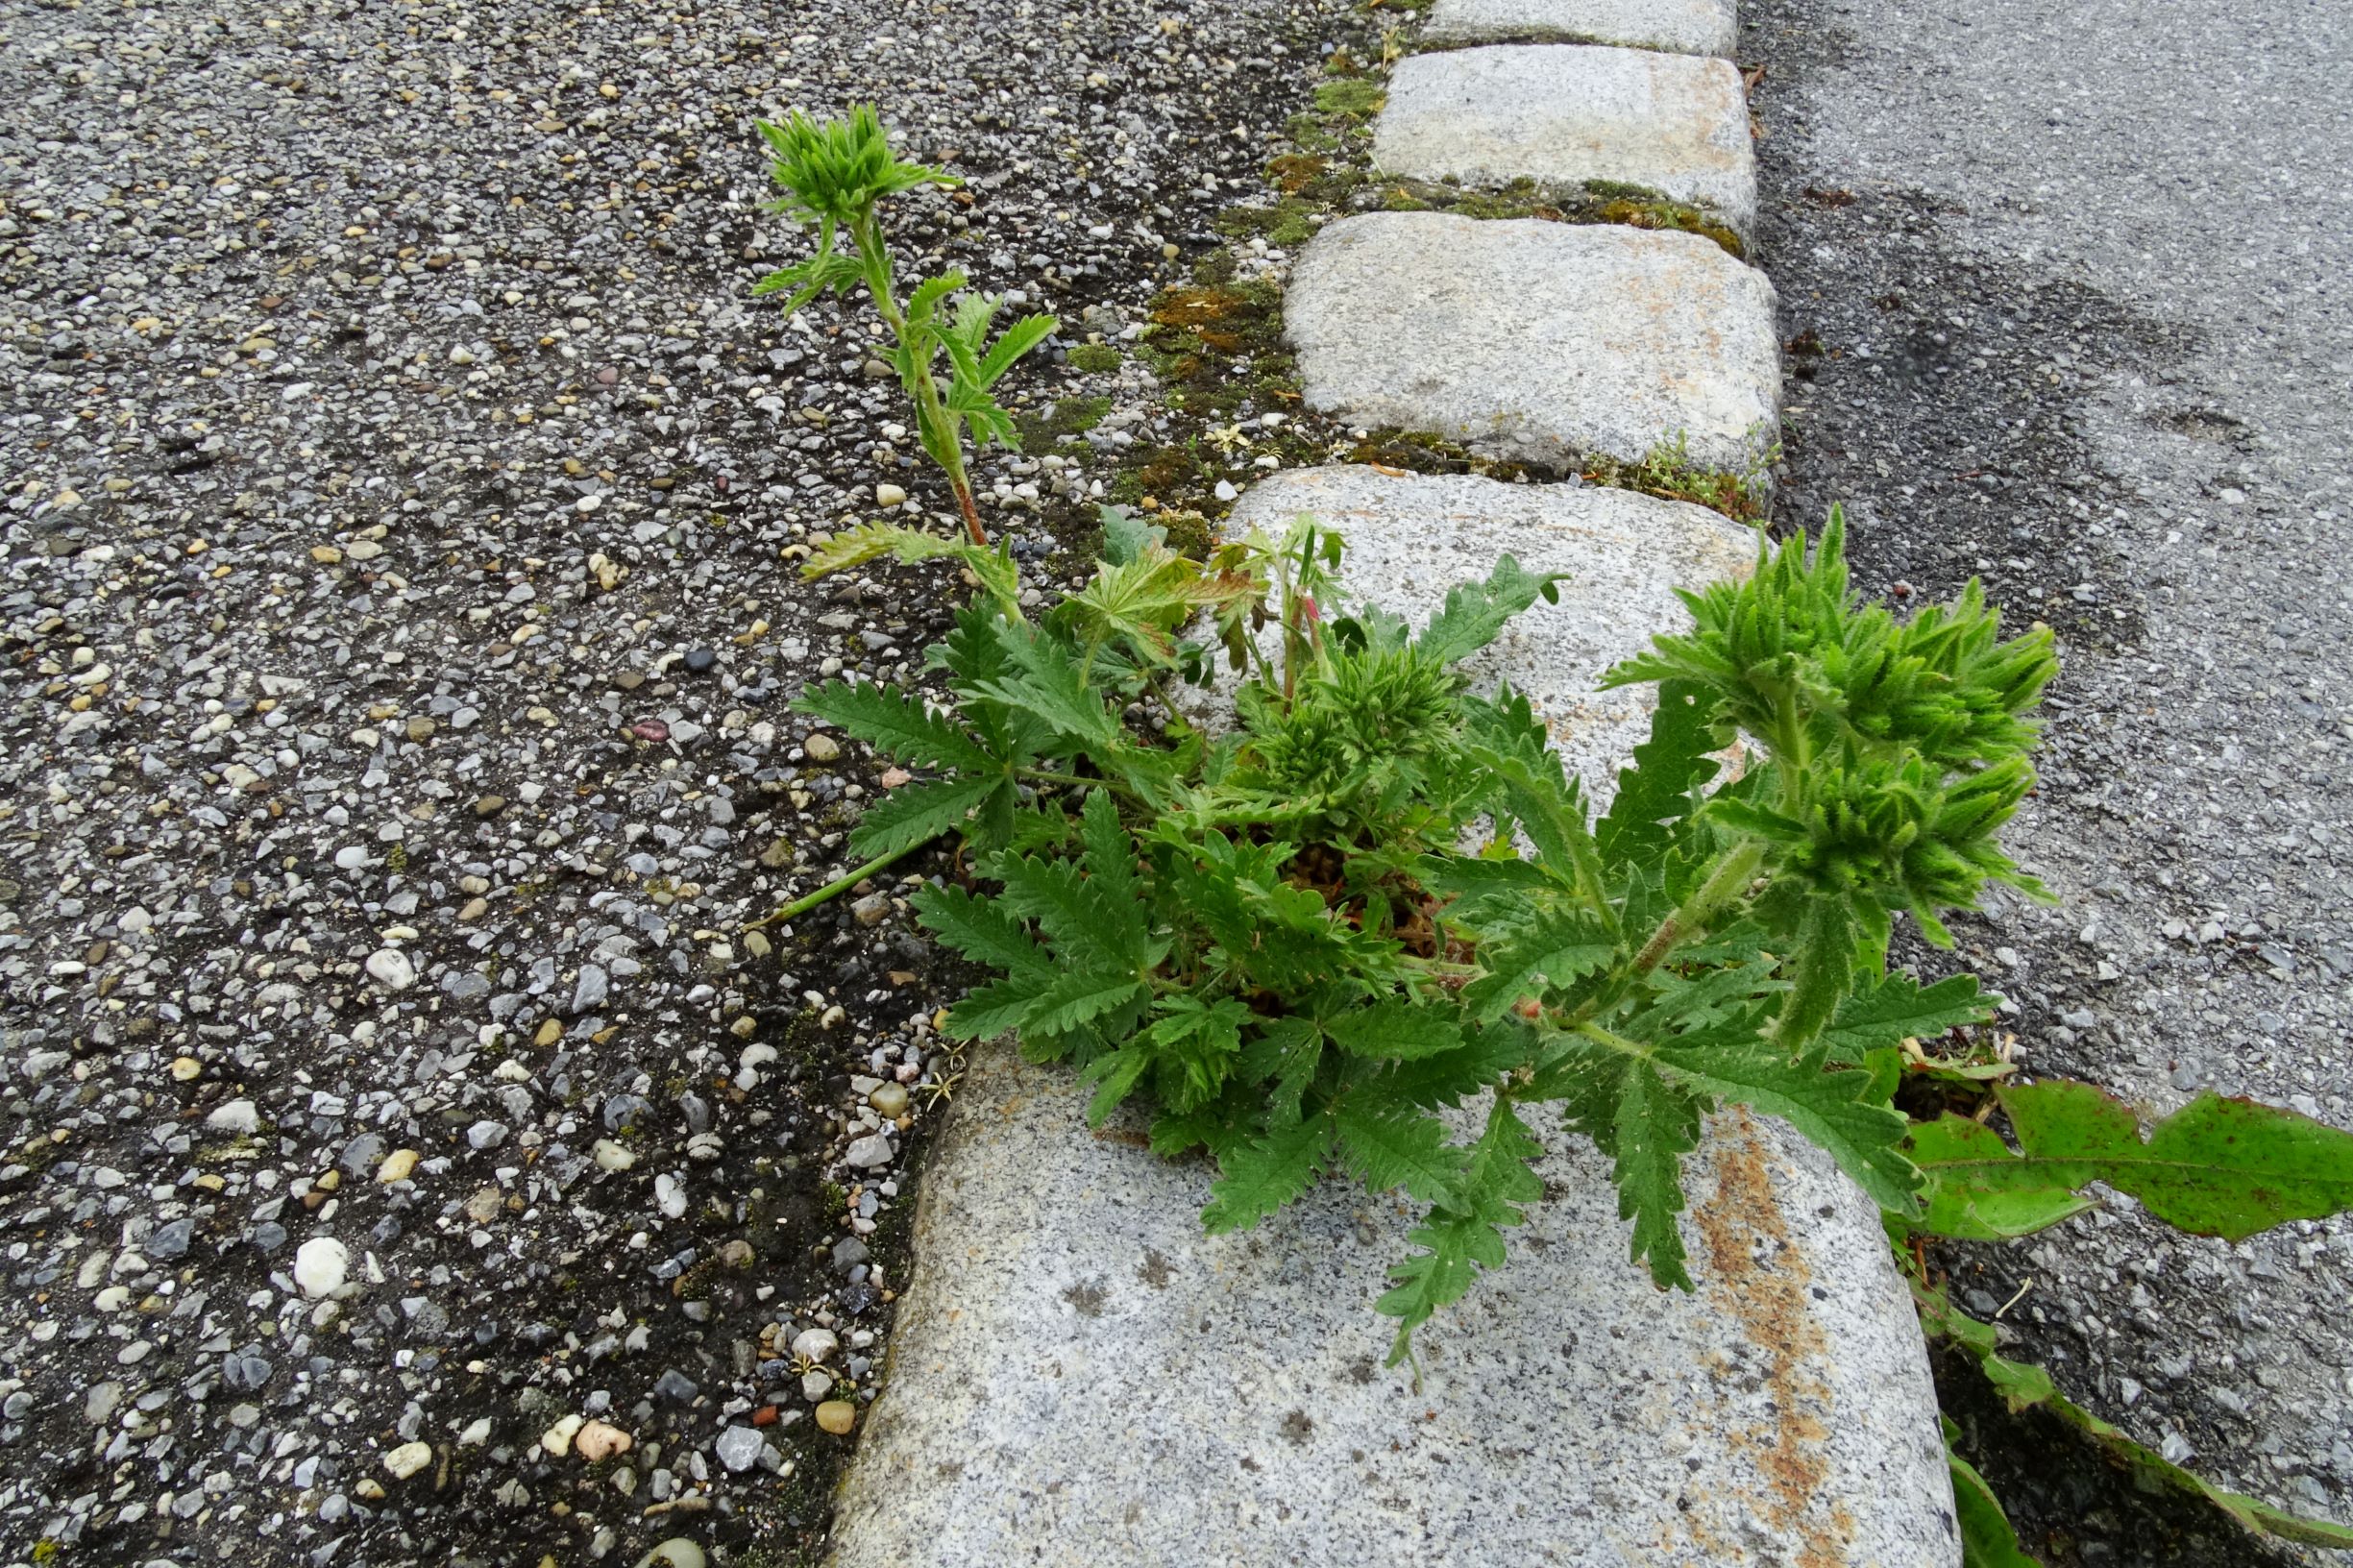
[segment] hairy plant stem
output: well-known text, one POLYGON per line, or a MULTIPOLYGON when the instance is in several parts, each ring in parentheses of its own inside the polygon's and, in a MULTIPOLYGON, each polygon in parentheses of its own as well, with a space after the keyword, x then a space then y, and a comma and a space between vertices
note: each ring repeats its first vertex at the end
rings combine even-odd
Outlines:
POLYGON ((741 929, 748 932, 792 919, 834 898, 872 874, 889 867, 922 845, 919 844, 909 845, 870 861, 800 899, 780 907, 763 919, 746 923, 741 929))
POLYGON ((901 378, 916 409, 919 427, 926 435, 925 448, 945 472, 972 543, 984 547, 991 543, 979 517, 964 461, 960 435, 944 404, 926 354, 921 363, 912 363, 916 349, 909 341, 906 319, 895 298, 889 252, 870 210, 848 226, 860 256, 869 296, 903 352, 910 356, 911 370, 901 378))
POLYGON ((1625 970, 1571 1013, 1559 1018, 1558 1026, 1573 1033, 1586 1031, 1592 1019, 1624 996, 1628 985, 1653 971, 1681 943, 1703 933, 1716 914, 1747 888, 1762 864, 1765 846, 1761 840, 1745 839, 1723 851, 1705 879, 1679 906, 1661 920, 1625 970))
POLYGON ((1717 911, 1746 888, 1762 863, 1764 846, 1760 840, 1746 839, 1723 852, 1706 879, 1679 908, 1664 919, 1635 957, 1628 977, 1641 977, 1656 968, 1674 947, 1689 936, 1701 934, 1717 911))

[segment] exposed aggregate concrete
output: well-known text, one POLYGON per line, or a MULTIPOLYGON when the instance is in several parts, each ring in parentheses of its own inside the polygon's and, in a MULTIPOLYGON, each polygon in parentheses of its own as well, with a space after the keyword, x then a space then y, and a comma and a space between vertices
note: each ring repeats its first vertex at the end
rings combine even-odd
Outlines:
POLYGON ((794 560, 894 485, 911 516, 950 504, 909 439, 863 309, 819 306, 790 325, 749 283, 808 242, 771 216, 752 117, 879 98, 911 149, 972 182, 893 208, 909 266, 955 266, 1066 318, 1053 350, 1008 387, 1035 412, 1065 392, 1121 405, 1093 431, 977 463, 986 513, 1033 563, 1053 557, 1115 452, 1157 429, 1121 334, 1266 154, 1266 130, 1308 86, 1281 39, 1322 31, 1268 0, 1182 12, 1117 0, 1019 5, 978 16, 925 7, 224 4, 202 7, 0 5, 0 478, 5 478, 0 783, 0 1559, 337 1564, 630 1561, 671 1536, 726 1562, 804 1560, 820 1548, 829 1480, 875 1381, 902 1261, 903 1182, 954 1066, 930 1026, 958 985, 911 931, 896 877, 946 869, 922 857, 787 928, 742 925, 840 872, 858 800, 898 780, 785 707, 819 674, 908 677, 963 591, 936 571, 800 584, 794 560))

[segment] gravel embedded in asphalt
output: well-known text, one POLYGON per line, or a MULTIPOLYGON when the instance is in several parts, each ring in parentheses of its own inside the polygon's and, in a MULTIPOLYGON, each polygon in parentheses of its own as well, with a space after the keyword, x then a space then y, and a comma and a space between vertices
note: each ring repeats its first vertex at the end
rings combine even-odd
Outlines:
POLYGON ((962 983, 911 931, 898 878, 944 864, 916 858, 785 930, 741 924, 841 873, 858 803, 887 786, 866 749, 813 731, 785 705, 818 674, 909 677, 964 590, 939 572, 886 569, 804 586, 792 569, 814 536, 890 504, 944 521, 951 502, 917 453, 863 309, 819 306, 792 324, 748 285, 808 243, 772 216, 752 117, 878 98, 910 150, 972 181, 891 208, 910 266, 954 266, 1066 318, 1057 343, 1007 383, 1023 412, 1085 392, 1121 412, 1046 457, 992 452, 974 469, 990 520, 1040 564, 1088 522, 1105 453, 1154 429, 1147 377, 1114 350, 1266 154, 1265 135, 1311 85, 1317 9, 1053 0, 978 15, 836 4, 620 12, 595 5, 76 7, 0 3, 0 476, 6 478, 0 893, 0 1199, 11 1290, 0 1318, 0 1556, 344 1565, 453 1561, 628 1562, 674 1536, 731 1562, 815 1551, 838 1458, 883 1356, 922 1123, 953 1067, 928 1021, 962 983), (818 1330, 841 1346, 820 1372, 791 1355, 818 1330))

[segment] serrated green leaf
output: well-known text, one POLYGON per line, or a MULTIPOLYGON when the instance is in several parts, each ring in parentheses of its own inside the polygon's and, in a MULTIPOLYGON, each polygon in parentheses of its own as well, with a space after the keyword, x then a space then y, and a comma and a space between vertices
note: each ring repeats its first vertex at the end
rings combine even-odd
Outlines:
POLYGON ((1413 644, 1420 652, 1441 664, 1453 664, 1489 645, 1512 617, 1529 608, 1540 597, 1556 597, 1553 584, 1568 578, 1567 573, 1535 574, 1526 571, 1512 556, 1505 554, 1483 582, 1458 584, 1448 590, 1442 607, 1413 644))
POLYGON ((895 522, 867 521, 838 533, 817 546, 800 567, 803 577, 814 578, 890 555, 909 563, 956 555, 970 545, 895 522))
POLYGON ((1647 1260, 1654 1281, 1661 1286, 1692 1290, 1678 1216, 1686 1205, 1679 1178, 1681 1157, 1697 1147, 1700 1125, 1698 1106, 1681 1087, 1669 1083, 1648 1063, 1627 1063, 1620 1078, 1607 1148, 1613 1160, 1612 1179, 1620 1193, 1619 1217, 1633 1221, 1630 1257, 1638 1263, 1647 1260))
POLYGON ((1162 1159, 1174 1159, 1194 1149, 1211 1146, 1212 1129, 1217 1125, 1215 1118, 1205 1111, 1182 1114, 1164 1111, 1154 1118, 1149 1135, 1152 1152, 1162 1159))
POLYGON ((1633 1223, 1629 1254, 1635 1262, 1647 1262, 1654 1281, 1661 1286, 1692 1290, 1678 1217, 1685 1206, 1679 1162, 1698 1146, 1703 1103, 1679 1078, 1663 1075, 1646 1049, 1621 1041, 1614 1045, 1597 1035, 1556 1035, 1549 1041, 1534 1092, 1563 1100, 1567 1122, 1612 1161, 1612 1181, 1619 1192, 1619 1217, 1633 1223))
POLYGON ((1985 1021, 1992 1017, 1993 999, 1984 995, 1974 975, 1954 975, 1925 988, 1902 970, 1892 970, 1861 983, 1840 1003, 1821 1039, 1832 1062, 1860 1063, 1870 1051, 1909 1039, 1932 1040, 1953 1028, 1985 1021))
POLYGON ((1243 1048, 1243 1070, 1255 1081, 1271 1083, 1266 1103, 1269 1126, 1288 1126, 1301 1119, 1303 1096, 1314 1079, 1323 1055, 1323 1034, 1312 1020, 1290 1017, 1262 1021, 1255 1038, 1243 1048))
POLYGON ((1737 1025, 1697 1044, 1687 1037, 1654 1046, 1655 1060, 1679 1072, 1699 1092, 1742 1104, 1784 1119, 1826 1152, 1883 1209, 1905 1216, 1919 1213, 1923 1175, 1902 1150, 1907 1124, 1900 1114, 1869 1098, 1872 1075, 1859 1069, 1827 1069, 1820 1047, 1794 1057, 1774 1042, 1743 1037, 1737 1025))
POLYGON ((1247 1008, 1232 997, 1207 1002, 1195 995, 1178 994, 1160 998, 1161 1015, 1137 1038, 1154 1066, 1156 1090, 1162 1102, 1180 1112, 1202 1107, 1222 1091, 1240 1049, 1240 1028, 1253 1019, 1247 1008))
POLYGON ((952 271, 922 282, 912 291, 905 311, 906 318, 912 328, 919 329, 930 324, 941 302, 968 284, 966 275, 959 271, 952 271))
POLYGON ((1812 1045, 1852 985, 1855 968, 1856 925, 1846 898, 1820 893, 1806 903, 1797 938, 1797 950, 1785 970, 1790 988, 1775 1025, 1777 1040, 1792 1052, 1812 1045))
POLYGON ((1524 996, 1540 997, 1549 990, 1566 987, 1580 977, 1604 968, 1617 955, 1617 945, 1596 917, 1582 910, 1536 912, 1525 924, 1487 926, 1477 950, 1482 973, 1466 985, 1461 993, 1462 1004, 1472 1019, 1484 1023, 1500 1017, 1524 996))
POLYGON ((1970 1118, 1948 1114, 1932 1121, 1913 1124, 1909 1153, 1928 1179, 1924 1210, 1914 1227, 1928 1234, 1961 1239, 1997 1239, 2034 1234, 2095 1206, 2062 1184, 2010 1185, 2020 1162, 1996 1131, 1970 1118), (1999 1173, 1993 1182, 1975 1181, 1974 1172, 1987 1169, 1999 1173))
POLYGON ((1009 326, 992 346, 978 366, 978 381, 984 387, 993 387, 1017 361, 1035 348, 1059 328, 1059 319, 1046 313, 1023 318, 1009 326))
POLYGON ((1634 748, 1632 768, 1621 770, 1609 810, 1593 827, 1597 849, 1605 865, 1655 861, 1671 841, 1674 827, 1691 815, 1705 785, 1716 775, 1714 704, 1688 683, 1668 680, 1659 687, 1647 740, 1634 748))
MULTIPOLYGON (((1125 911, 1134 908, 1141 891, 1137 872, 1137 848, 1133 838, 1120 820, 1118 808, 1109 790, 1099 788, 1090 791, 1081 812, 1081 836, 1084 846, 1083 863, 1091 886, 1115 907, 1125 911)), ((1144 918, 1139 910, 1136 922, 1140 926, 1144 918)))
POLYGON ((1533 1055, 1534 1036, 1527 1027, 1511 1020, 1467 1030, 1464 1047, 1389 1066, 1365 1083, 1390 1101, 1434 1110, 1457 1106, 1473 1094, 1494 1087, 1505 1075, 1529 1065, 1533 1055))
POLYGON ((1410 867, 1413 876, 1428 893, 1456 900, 1446 913, 1449 920, 1467 920, 1486 927, 1532 922, 1545 905, 1538 902, 1539 894, 1554 893, 1567 885, 1565 880, 1539 863, 1513 858, 1473 858, 1453 854, 1424 856, 1410 867))
POLYGON ((1584 806, 1575 786, 1562 777, 1557 756, 1547 752, 1540 760, 1475 743, 1465 747, 1465 754, 1491 776, 1499 802, 1517 821, 1540 859, 1568 884, 1583 891, 1596 913, 1608 916, 1603 896, 1600 863, 1584 817, 1584 806))
POLYGON ((1373 1096, 1356 1092, 1341 1099, 1335 1113, 1345 1169, 1375 1193, 1401 1187, 1420 1202, 1440 1203, 1453 1198, 1467 1152, 1450 1143, 1444 1123, 1408 1108, 1376 1102, 1373 1096))
POLYGON ((1749 959, 1701 967, 1689 974, 1654 971, 1650 979, 1654 994, 1638 1017, 1624 1024, 1625 1033, 1642 1040, 1667 1040, 1678 1034, 1712 1031, 1728 1024, 1736 1017, 1744 1019, 1743 1028, 1754 1031, 1756 1003, 1787 989, 1775 975, 1772 963, 1760 955, 1749 959))
POLYGON ((1926 1138, 1925 1167, 1956 1203, 2060 1206, 2065 1195, 2098 1181, 2136 1197, 2153 1215, 2184 1230, 2236 1241, 2293 1219, 2320 1218, 2353 1207, 2353 1136, 2286 1110, 2207 1092, 2155 1125, 2145 1141, 2132 1109, 2090 1085, 2053 1082, 1998 1087, 1995 1094, 2009 1115, 2022 1152, 2014 1155, 1990 1132, 1973 1135, 1935 1122, 1915 1131, 1915 1144, 1926 1138))
POLYGON ((952 719, 933 712, 917 694, 869 683, 854 685, 834 681, 810 689, 793 703, 794 710, 820 718, 907 765, 970 772, 992 770, 1000 766, 952 719))
POLYGON ((1019 1021, 1023 1033, 1060 1035, 1110 1013, 1140 996, 1146 988, 1132 975, 1085 970, 1064 971, 1041 990, 1019 1021))
POLYGON ((1377 1311, 1401 1320, 1388 1363, 1395 1366, 1409 1353, 1411 1334, 1438 1309, 1464 1296, 1480 1269, 1500 1267, 1506 1258, 1502 1228, 1522 1223, 1521 1205, 1541 1199, 1545 1187, 1529 1165, 1542 1151, 1519 1118, 1510 1100, 1498 1096, 1480 1139, 1471 1146, 1449 1204, 1435 1208, 1409 1238, 1421 1251, 1389 1270, 1394 1286, 1378 1300, 1377 1311))
POLYGON ((911 901, 921 926, 966 958, 1016 973, 1051 972, 1049 955, 1033 941, 1019 919, 995 900, 979 898, 958 887, 925 885, 911 901))
POLYGON ((998 622, 993 629, 1011 668, 1010 674, 973 683, 972 689, 1012 708, 1028 711, 1059 732, 1087 747, 1111 748, 1117 745, 1120 734, 1100 692, 1090 686, 1075 652, 1061 639, 1024 623, 998 622))
POLYGON ((1231 590, 1216 580, 1203 576, 1197 563, 1158 546, 1146 548, 1124 564, 1103 564, 1083 590, 1066 598, 1061 614, 1073 619, 1082 634, 1091 639, 1116 638, 1141 659, 1166 669, 1175 662, 1174 633, 1231 590))
POLYGON ((1045 990, 1056 982, 1059 974, 1051 968, 1042 967, 1024 970, 977 989, 951 1006, 943 1030, 950 1039, 962 1041, 987 1040, 1017 1031, 1045 990))
POLYGON ((1458 1049, 1464 1042, 1461 1030, 1447 1009, 1405 999, 1390 999, 1359 1007, 1323 1020, 1323 1028, 1336 1044, 1351 1055, 1374 1061, 1406 1061, 1458 1049))
POLYGON ((1150 524, 1125 507, 1106 504, 1098 507, 1098 519, 1104 534, 1103 559, 1111 565, 1119 566, 1137 560, 1150 548, 1164 545, 1167 532, 1165 526, 1150 524))
POLYGON ((1035 920, 1055 944, 1058 961, 1124 973, 1131 979, 1145 966, 1151 952, 1143 909, 1132 898, 1116 900, 1084 875, 1078 862, 1009 855, 996 856, 988 869, 1002 882, 1005 907, 1020 918, 1035 920))
POLYGON ((1134 1043, 1096 1058, 1081 1071, 1081 1081, 1096 1083, 1097 1089, 1088 1108, 1087 1119, 1090 1126, 1099 1126, 1134 1090, 1152 1064, 1150 1054, 1134 1043))
POLYGON ((971 571, 1007 619, 1017 620, 1019 584, 1017 566, 1006 549, 985 549, 964 539, 934 534, 897 523, 871 521, 857 525, 817 547, 801 567, 801 576, 811 580, 888 555, 908 564, 944 558, 957 559, 971 571))
POLYGON ((1001 777, 986 773, 906 785, 870 801, 849 837, 853 851, 870 859, 898 853, 961 826, 969 813, 1006 785, 1001 777))
POLYGON ((1213 1235, 1249 1228, 1306 1191, 1322 1172, 1336 1139, 1333 1118, 1327 1114, 1246 1141, 1220 1155, 1221 1178, 1213 1185, 1213 1199, 1203 1212, 1204 1227, 1213 1235))

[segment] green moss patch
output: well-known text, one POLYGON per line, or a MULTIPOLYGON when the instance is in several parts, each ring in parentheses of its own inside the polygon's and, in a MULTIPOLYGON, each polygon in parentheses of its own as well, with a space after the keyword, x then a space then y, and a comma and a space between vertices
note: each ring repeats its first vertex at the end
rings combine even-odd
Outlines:
POLYGON ((1045 413, 1017 415, 1016 422, 1023 453, 1036 456, 1051 451, 1063 440, 1076 437, 1099 424, 1111 412, 1112 401, 1108 396, 1092 395, 1058 399, 1045 413))

